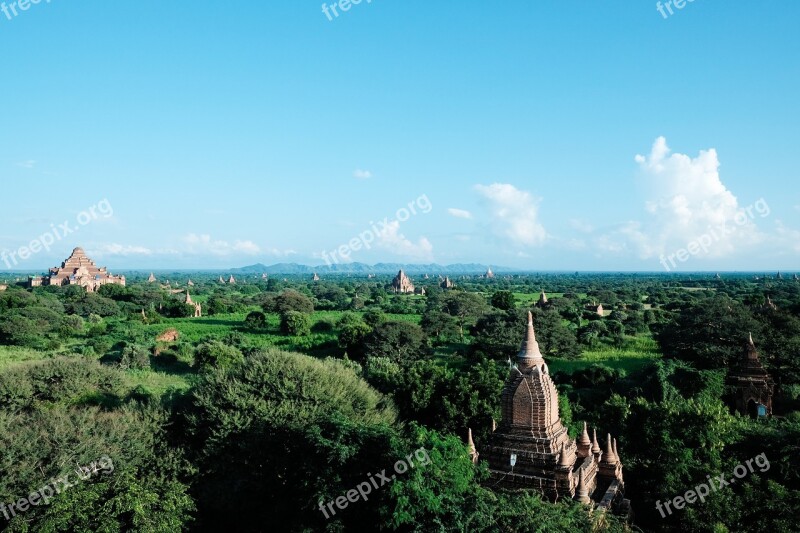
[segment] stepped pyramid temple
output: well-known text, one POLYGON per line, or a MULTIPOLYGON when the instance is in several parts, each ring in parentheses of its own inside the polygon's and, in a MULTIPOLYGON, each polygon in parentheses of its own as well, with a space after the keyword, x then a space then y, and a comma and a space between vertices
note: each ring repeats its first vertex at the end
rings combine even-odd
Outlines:
POLYGON ((602 450, 595 429, 591 440, 585 423, 580 437, 576 440, 571 439, 559 416, 558 394, 536 340, 532 316, 529 311, 526 337, 517 358, 517 363, 511 368, 502 393, 502 420, 490 436, 486 445, 480 448, 480 457, 488 463, 490 477, 486 484, 489 488, 498 488, 510 490, 535 489, 552 501, 569 498, 626 516, 630 514, 630 501, 624 498, 624 486, 621 461, 617 451, 616 440, 608 435, 602 450))
POLYGON ((409 277, 405 274, 403 270, 400 270, 396 277, 393 280, 391 285, 395 293, 406 294, 414 294, 415 288, 409 277))
POLYGON ((82 248, 78 247, 73 250, 71 255, 58 267, 51 267, 47 275, 43 276, 29 277, 29 287, 36 287, 50 285, 60 286, 65 285, 76 285, 85 287, 88 292, 94 292, 101 286, 107 284, 116 284, 125 286, 125 276, 114 276, 108 273, 105 267, 98 268, 92 260, 88 258, 82 248))
POLYGON ((488 279, 492 279, 496 276, 495 275, 491 269, 490 267, 489 267, 485 275, 486 278, 488 279))
POLYGON ((772 399, 775 384, 770 375, 764 368, 761 362, 751 334, 745 344, 743 356, 740 360, 738 366, 731 369, 728 376, 728 384, 732 389, 734 409, 743 415, 755 418, 763 416, 772 416, 772 399))

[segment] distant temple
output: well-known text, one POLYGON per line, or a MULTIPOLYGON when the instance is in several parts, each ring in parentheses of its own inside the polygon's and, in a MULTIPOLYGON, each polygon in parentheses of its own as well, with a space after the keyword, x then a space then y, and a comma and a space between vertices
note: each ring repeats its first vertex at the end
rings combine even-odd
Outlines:
POLYGON ((604 309, 602 305, 602 304, 593 303, 591 304, 586 305, 585 309, 596 314, 601 317, 605 316, 604 315, 604 309))
POLYGON ((185 296, 185 304, 190 305, 194 307, 194 318, 198 318, 202 317, 202 308, 200 303, 193 301, 188 290, 187 289, 185 296))
POLYGON ((440 284, 440 288, 447 290, 455 287, 454 283, 451 281, 449 277, 445 277, 443 281, 440 284))
MULTIPOLYGON (((517 358, 517 364, 511 368, 502 393, 502 420, 481 450, 481 457, 487 461, 490 475, 486 484, 489 488, 516 489, 535 489, 551 501, 569 498, 626 516, 630 514, 630 501, 624 498, 624 485, 621 462, 617 449, 616 439, 608 435, 602 451, 595 431, 591 440, 585 423, 580 437, 576 440, 571 439, 559 416, 558 394, 536 340, 532 316, 529 311, 526 337, 517 358)), ((477 450, 470 449, 470 455, 477 460, 477 450)))
POLYGON ((313 282, 320 281, 320 278, 316 272, 313 275, 312 280, 313 282))
POLYGON ((156 278, 152 272, 151 272, 149 276, 147 281, 150 283, 152 283, 156 281, 156 278))
POLYGON ((228 282, 228 284, 236 284, 236 281, 233 275, 230 275, 228 282))
POLYGON ((772 416, 772 399, 775 385, 770 375, 764 368, 761 362, 751 334, 744 348, 743 355, 736 366, 729 371, 727 382, 732 391, 732 402, 735 410, 743 415, 755 418, 763 416, 772 416))
POLYGON ((543 289, 536 304, 535 303, 536 307, 541 308, 545 308, 550 306, 550 304, 547 296, 543 289))
POLYGON ((393 280, 391 286, 395 293, 402 294, 413 294, 415 291, 415 287, 408 276, 404 272, 403 270, 400 270, 397 275, 393 280))
POLYGON ((88 292, 94 292, 101 286, 107 284, 116 284, 125 286, 125 276, 114 276, 108 273, 105 267, 98 268, 91 259, 86 256, 82 248, 76 247, 68 258, 58 267, 50 268, 48 275, 29 278, 29 287, 35 287, 51 285, 57 286, 74 285, 85 287, 88 292))
POLYGON ((773 311, 778 309, 775 303, 772 301, 770 296, 767 296, 765 303, 761 306, 761 310, 764 311, 773 311))
POLYGON ((496 276, 495 275, 491 269, 490 267, 489 267, 485 275, 486 278, 488 279, 492 279, 496 276))

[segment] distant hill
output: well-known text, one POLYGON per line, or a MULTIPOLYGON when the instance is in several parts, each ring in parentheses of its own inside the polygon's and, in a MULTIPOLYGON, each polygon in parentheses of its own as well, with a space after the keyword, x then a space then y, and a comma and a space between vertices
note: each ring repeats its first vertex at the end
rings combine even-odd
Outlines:
MULTIPOLYGON (((231 269, 233 273, 250 274, 259 274, 264 273, 274 275, 310 275, 314 273, 373 274, 395 274, 401 269, 410 274, 446 274, 450 275, 463 274, 484 274, 490 266, 475 263, 446 265, 432 264, 423 264, 380 263, 373 265, 355 262, 337 264, 312 266, 293 263, 280 263, 272 265, 257 264, 231 269)), ((516 272, 520 270, 497 266, 491 266, 492 270, 497 273, 502 272, 516 272)))

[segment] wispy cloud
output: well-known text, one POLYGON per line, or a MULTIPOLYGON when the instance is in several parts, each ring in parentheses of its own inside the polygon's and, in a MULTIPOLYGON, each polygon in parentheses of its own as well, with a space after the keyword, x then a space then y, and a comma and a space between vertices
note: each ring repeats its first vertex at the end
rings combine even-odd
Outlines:
POLYGON ((131 245, 126 245, 115 243, 109 243, 92 247, 87 250, 88 255, 97 257, 116 256, 148 256, 153 254, 152 250, 143 246, 131 245))
POLYGON ((17 166, 23 168, 28 169, 32 169, 36 165, 36 161, 34 160, 28 160, 17 163, 17 166))
POLYGON ((364 180, 369 179, 373 177, 373 173, 372 172, 368 170, 356 169, 353 173, 353 178, 364 180))
POLYGON ((282 250, 275 248, 273 248, 265 251, 269 254, 276 257, 287 257, 298 254, 298 252, 292 249, 282 250))
POLYGON ((569 222, 571 227, 577 231, 584 233, 592 233, 594 230, 594 226, 587 221, 580 219, 571 219, 569 222))
POLYGON ((197 234, 191 233, 184 238, 184 242, 187 247, 187 252, 195 254, 207 254, 219 256, 224 256, 236 254, 253 255, 261 252, 260 246, 249 240, 238 240, 231 242, 224 240, 216 240, 207 234, 197 234))
POLYGON ((468 219, 472 219, 473 217, 472 213, 466 210, 455 208, 448 208, 447 210, 450 215, 457 218, 468 219))

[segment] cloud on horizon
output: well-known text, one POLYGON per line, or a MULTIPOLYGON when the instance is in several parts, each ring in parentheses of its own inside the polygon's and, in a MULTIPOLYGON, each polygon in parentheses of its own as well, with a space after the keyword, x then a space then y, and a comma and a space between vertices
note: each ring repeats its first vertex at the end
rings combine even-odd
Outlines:
POLYGON ((541 199, 534 196, 529 192, 521 190, 510 184, 495 183, 490 185, 475 185, 474 188, 482 198, 489 212, 489 227, 494 235, 517 246, 538 246, 544 243, 549 235, 539 220, 539 206, 541 199))

